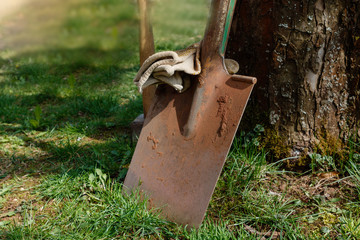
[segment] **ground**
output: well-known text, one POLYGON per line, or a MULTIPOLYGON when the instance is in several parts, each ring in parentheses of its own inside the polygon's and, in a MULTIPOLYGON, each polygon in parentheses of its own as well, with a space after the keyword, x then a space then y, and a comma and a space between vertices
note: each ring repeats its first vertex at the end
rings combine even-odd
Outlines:
POLYGON ((1 1, 0 4, 0 19, 2 20, 7 16, 11 15, 12 13, 20 8, 23 8, 27 1, 28 0, 13 0, 11 1, 7 0, 5 1, 1 1))
MULTIPOLYGON (((187 239, 258 239, 267 238, 290 239, 360 239, 360 169, 359 140, 351 139, 345 148, 346 160, 340 163, 335 156, 309 155, 304 168, 299 171, 285 167, 294 159, 275 159, 260 143, 265 138, 262 126, 258 126, 251 132, 238 132, 212 199, 203 225, 197 230, 186 231, 183 227, 159 218, 156 211, 147 210, 146 201, 138 198, 136 194, 129 196, 122 195, 122 183, 135 146, 129 124, 142 110, 141 97, 132 81, 139 67, 138 52, 138 23, 135 0, 69 0, 63 1, 21 0, 0 2, 0 32, 2 41, 0 45, 0 239, 187 239), (9 12, 5 14, 3 6, 10 3, 15 7, 5 7, 9 12)), ((153 11, 154 31, 157 51, 180 49, 201 39, 207 19, 208 1, 187 0, 180 6, 176 0, 155 0, 153 11)))

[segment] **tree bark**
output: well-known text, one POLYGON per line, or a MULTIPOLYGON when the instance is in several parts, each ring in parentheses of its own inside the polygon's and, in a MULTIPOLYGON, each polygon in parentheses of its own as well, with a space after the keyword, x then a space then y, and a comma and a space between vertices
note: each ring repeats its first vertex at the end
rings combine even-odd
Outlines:
POLYGON ((353 134, 359 135, 360 105, 360 0, 238 0, 227 50, 226 57, 238 60, 240 67, 239 74, 254 76, 258 78, 258 83, 253 93, 244 117, 245 124, 247 119, 253 122, 256 116, 255 111, 265 113, 267 117, 262 123, 277 130, 285 145, 290 146, 292 155, 297 155, 306 148, 311 149, 318 143, 318 134, 324 131, 345 141, 353 134))

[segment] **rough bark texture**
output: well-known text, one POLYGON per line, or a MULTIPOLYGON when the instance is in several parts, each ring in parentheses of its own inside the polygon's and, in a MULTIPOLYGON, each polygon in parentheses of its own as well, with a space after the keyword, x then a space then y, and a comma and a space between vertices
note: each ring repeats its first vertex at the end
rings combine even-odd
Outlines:
POLYGON ((240 65, 239 73, 257 77, 258 81, 244 119, 251 119, 255 110, 265 112, 267 117, 263 124, 269 124, 277 130, 284 140, 284 144, 291 146, 292 154, 297 154, 305 148, 312 148, 317 142, 316 134, 323 130, 346 141, 353 132, 360 136, 359 126, 360 114, 360 0, 275 0, 271 1, 261 0, 238 0, 226 56, 238 61, 240 65))

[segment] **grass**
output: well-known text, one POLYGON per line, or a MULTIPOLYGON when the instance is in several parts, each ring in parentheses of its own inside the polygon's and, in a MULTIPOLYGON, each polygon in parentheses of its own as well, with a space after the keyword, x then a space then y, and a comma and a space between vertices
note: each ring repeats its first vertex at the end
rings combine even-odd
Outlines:
MULTIPOLYGON (((357 138, 349 142, 349 158, 341 173, 334 162, 335 156, 313 155, 307 172, 297 173, 284 170, 283 163, 286 159, 270 163, 266 160, 271 158, 265 149, 261 149, 258 140, 265 130, 259 125, 252 132, 241 133, 236 137, 212 199, 204 222, 200 228, 189 230, 159 217, 157 210, 149 211, 146 207, 146 199, 141 199, 135 194, 128 196, 123 194, 122 184, 135 147, 128 124, 142 111, 141 97, 132 81, 138 67, 138 23, 135 0, 89 0, 50 2, 34 0, 34 4, 27 6, 28 15, 18 13, 3 22, 1 31, 10 32, 4 41, 6 48, 0 51, 0 239, 256 239, 267 238, 290 239, 360 239, 360 147, 357 138)), ((201 39, 207 18, 207 1, 188 0, 180 5, 174 0, 156 0, 152 12, 157 51, 182 48, 201 39)))

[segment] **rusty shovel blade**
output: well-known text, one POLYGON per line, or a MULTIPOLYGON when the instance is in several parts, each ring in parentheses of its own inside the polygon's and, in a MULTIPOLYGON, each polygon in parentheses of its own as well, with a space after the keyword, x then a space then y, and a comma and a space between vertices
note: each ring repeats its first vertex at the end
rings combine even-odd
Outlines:
POLYGON ((158 207, 161 211, 161 215, 170 220, 183 225, 198 227, 203 220, 207 208, 228 153, 249 97, 256 80, 256 78, 236 75, 229 75, 224 67, 223 58, 219 50, 224 32, 225 20, 222 16, 226 13, 231 0, 213 1, 212 10, 212 16, 203 41, 201 53, 202 71, 199 77, 194 78, 191 88, 183 93, 178 93, 171 87, 162 85, 157 88, 155 98, 146 118, 124 184, 128 190, 138 188, 149 197, 149 207, 158 207))

